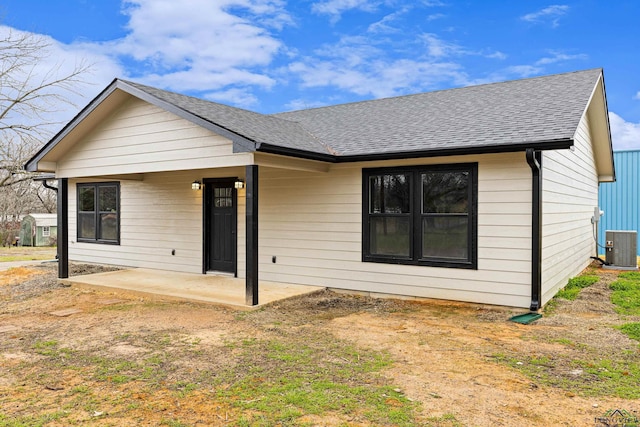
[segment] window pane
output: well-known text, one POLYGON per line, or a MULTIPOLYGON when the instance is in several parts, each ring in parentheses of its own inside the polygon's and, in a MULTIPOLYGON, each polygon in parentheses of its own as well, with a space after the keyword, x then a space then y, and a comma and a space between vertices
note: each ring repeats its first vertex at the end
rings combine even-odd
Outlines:
POLYGON ((78 187, 78 210, 87 212, 88 211, 95 211, 94 200, 95 200, 94 193, 94 187, 78 187))
POLYGON ((118 236, 117 229, 117 213, 100 214, 100 230, 101 236, 99 236, 99 239, 106 240, 117 240, 118 236))
POLYGON ((408 174, 387 174, 371 176, 369 184, 370 188, 370 213, 408 213, 410 210, 410 182, 408 174))
POLYGON ((422 173, 422 213, 468 213, 468 207, 469 173, 464 170, 459 172, 432 172, 422 173))
POLYGON ((92 211, 91 213, 78 213, 78 238, 92 239, 96 239, 95 224, 95 215, 92 211))
POLYGON ((215 198, 214 201, 215 207, 231 207, 233 206, 232 199, 231 197, 218 197, 220 198, 215 198))
POLYGON ((115 212, 117 209, 117 186, 98 186, 99 204, 99 211, 104 212, 115 212))
POLYGON ((408 257, 410 254, 410 219, 407 215, 402 217, 371 217, 369 222, 370 226, 370 255, 384 255, 408 257))
POLYGON ((468 256, 468 218, 465 216, 434 216, 432 217, 423 217, 422 222, 422 257, 427 258, 432 257, 458 259, 466 260, 468 256))

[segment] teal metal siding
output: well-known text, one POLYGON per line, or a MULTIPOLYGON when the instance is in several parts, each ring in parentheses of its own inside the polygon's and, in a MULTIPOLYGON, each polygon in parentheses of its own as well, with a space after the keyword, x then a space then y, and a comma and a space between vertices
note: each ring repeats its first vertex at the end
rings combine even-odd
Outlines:
POLYGON ((638 254, 640 257, 640 155, 640 149, 631 151, 620 151, 614 152, 614 160, 617 182, 600 184, 599 201, 600 207, 605 213, 600 222, 598 240, 600 246, 599 253, 604 253, 605 235, 605 230, 634 230, 639 231, 638 254))

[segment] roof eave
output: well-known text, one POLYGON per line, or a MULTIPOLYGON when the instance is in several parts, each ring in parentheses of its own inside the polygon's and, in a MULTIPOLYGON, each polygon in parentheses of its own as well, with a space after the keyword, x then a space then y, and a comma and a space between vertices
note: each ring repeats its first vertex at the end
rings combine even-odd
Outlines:
MULTIPOLYGON (((591 134, 592 148, 599 182, 615 182, 616 178, 612 139, 611 134, 604 78, 604 72, 600 68, 600 74, 597 79, 579 121, 588 120, 589 131, 591 134)), ((580 129, 576 129, 576 134, 579 130, 580 129)))
POLYGON ((333 155, 306 151, 263 143, 258 145, 256 151, 287 156, 334 163, 341 163, 365 161, 406 159, 410 158, 441 157, 460 155, 492 154, 514 152, 522 152, 529 148, 541 151, 564 149, 570 149, 574 143, 573 138, 564 138, 555 140, 524 142, 509 144, 475 146, 398 152, 391 152, 345 155, 333 155))
POLYGON ((38 163, 61 141, 66 137, 85 119, 112 94, 117 90, 119 90, 172 113, 180 117, 229 139, 233 142, 233 146, 234 152, 250 152, 255 151, 256 144, 252 139, 232 131, 172 104, 116 78, 84 108, 28 161, 24 166, 25 170, 31 172, 38 172, 38 163))
POLYGON ((26 171, 33 172, 38 172, 38 163, 65 137, 100 104, 111 94, 115 91, 117 87, 118 79, 115 79, 101 92, 51 139, 30 159, 25 163, 24 168, 26 171))

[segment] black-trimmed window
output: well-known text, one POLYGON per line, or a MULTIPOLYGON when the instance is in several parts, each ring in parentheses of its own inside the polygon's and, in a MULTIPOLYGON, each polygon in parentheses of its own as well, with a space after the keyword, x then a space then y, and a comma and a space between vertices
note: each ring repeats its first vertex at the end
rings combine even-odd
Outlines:
POLYGON ((391 168, 363 169, 363 261, 477 269, 477 163, 444 165, 391 168))
POLYGON ((108 182, 106 183, 87 183, 77 184, 77 240, 80 242, 87 242, 111 244, 120 244, 120 187, 118 182, 108 182))

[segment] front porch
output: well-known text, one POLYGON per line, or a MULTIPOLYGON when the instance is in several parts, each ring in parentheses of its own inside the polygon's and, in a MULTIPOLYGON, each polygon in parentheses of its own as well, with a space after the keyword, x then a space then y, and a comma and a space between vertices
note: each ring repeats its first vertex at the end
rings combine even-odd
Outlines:
POLYGON ((242 310, 252 310, 280 300, 312 293, 325 289, 321 287, 260 281, 260 302, 256 305, 247 305, 245 299, 245 280, 231 277, 184 273, 141 268, 134 268, 115 271, 77 276, 61 279, 61 282, 72 286, 102 290, 118 290, 142 295, 152 298, 214 304, 242 310))

